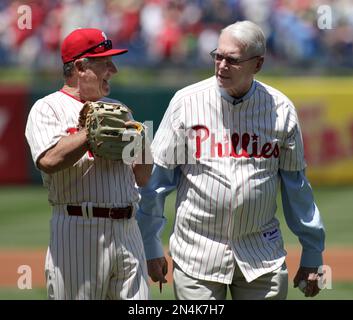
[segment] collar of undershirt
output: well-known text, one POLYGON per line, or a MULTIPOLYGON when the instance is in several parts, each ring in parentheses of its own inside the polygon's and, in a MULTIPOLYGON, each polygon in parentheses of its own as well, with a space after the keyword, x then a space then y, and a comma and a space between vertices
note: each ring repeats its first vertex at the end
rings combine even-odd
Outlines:
POLYGON ((253 94, 256 88, 256 82, 254 79, 250 88, 246 94, 241 97, 237 98, 231 96, 227 93, 225 89, 218 86, 218 83, 217 86, 218 88, 222 97, 229 102, 234 105, 241 103, 250 98, 253 94))
POLYGON ((62 89, 59 90, 59 91, 72 98, 82 103, 85 103, 86 101, 79 99, 76 97, 70 94, 62 89))

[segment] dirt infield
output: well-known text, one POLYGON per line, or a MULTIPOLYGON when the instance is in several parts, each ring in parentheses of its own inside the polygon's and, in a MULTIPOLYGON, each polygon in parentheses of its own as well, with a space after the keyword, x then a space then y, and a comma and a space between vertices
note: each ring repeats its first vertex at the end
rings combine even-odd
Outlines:
MULTIPOLYGON (((0 250, 0 287, 17 287, 17 281, 22 274, 19 268, 22 266, 29 266, 32 274, 32 287, 45 287, 44 270, 44 264, 46 249, 40 250, 16 250, 0 250)), ((324 258, 324 263, 330 267, 332 272, 333 281, 353 281, 353 272, 351 268, 353 264, 353 248, 330 248, 325 251, 324 258)), ((290 279, 294 279, 293 278, 297 269, 300 257, 300 250, 296 248, 288 248, 287 263, 290 279)), ((171 262, 169 258, 169 265, 168 282, 171 282, 171 262)), ((30 270, 28 268, 23 270, 30 270)))

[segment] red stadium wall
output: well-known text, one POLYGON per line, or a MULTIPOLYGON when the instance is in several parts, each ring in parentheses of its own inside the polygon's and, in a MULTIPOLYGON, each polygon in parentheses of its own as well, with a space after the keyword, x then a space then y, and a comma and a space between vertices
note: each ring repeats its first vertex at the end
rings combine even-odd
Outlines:
POLYGON ((24 135, 24 130, 27 113, 27 106, 29 99, 29 94, 27 89, 22 87, 6 87, 2 86, 0 89, 0 169, 0 184, 20 184, 29 182, 28 162, 29 152, 24 135))

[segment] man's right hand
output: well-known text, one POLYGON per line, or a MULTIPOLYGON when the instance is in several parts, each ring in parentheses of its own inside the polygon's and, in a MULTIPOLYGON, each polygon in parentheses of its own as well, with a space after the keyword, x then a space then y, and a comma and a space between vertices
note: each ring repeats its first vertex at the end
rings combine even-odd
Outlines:
POLYGON ((162 257, 153 259, 147 261, 148 273, 154 283, 155 282, 159 281, 161 283, 166 283, 167 281, 165 277, 168 271, 168 265, 167 261, 165 257, 162 257))

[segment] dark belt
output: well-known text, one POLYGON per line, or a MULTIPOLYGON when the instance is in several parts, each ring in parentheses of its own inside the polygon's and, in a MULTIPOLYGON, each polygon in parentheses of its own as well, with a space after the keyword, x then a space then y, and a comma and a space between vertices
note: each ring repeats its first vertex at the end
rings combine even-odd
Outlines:
MULTIPOLYGON (((100 218, 122 219, 130 219, 132 215, 133 209, 132 205, 127 207, 121 208, 105 208, 93 207, 92 210, 93 217, 100 218)), ((82 210, 81 206, 75 206, 67 205, 67 209, 68 215, 73 216, 82 216, 82 210)))

